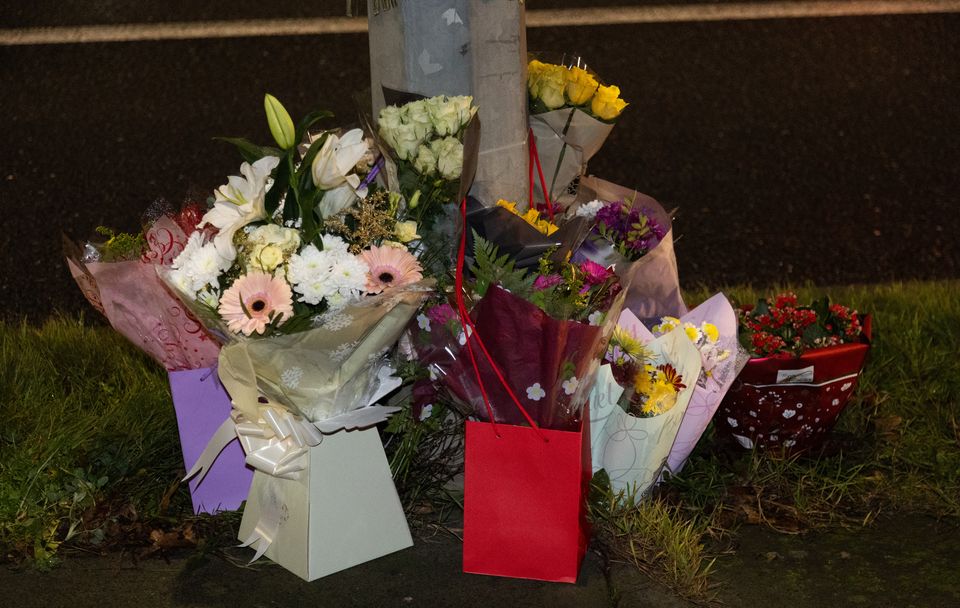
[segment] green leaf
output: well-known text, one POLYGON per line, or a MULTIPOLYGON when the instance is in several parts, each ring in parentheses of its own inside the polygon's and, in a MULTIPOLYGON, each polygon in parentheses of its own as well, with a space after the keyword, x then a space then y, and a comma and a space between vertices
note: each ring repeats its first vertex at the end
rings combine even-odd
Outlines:
POLYGON ((289 163, 281 161, 274 172, 274 183, 267 192, 264 199, 265 209, 268 216, 272 216, 278 207, 281 197, 287 192, 290 178, 289 171, 289 163))
POLYGON ((268 124, 272 135, 279 146, 284 150, 288 150, 294 147, 298 141, 295 137, 295 130, 293 122, 289 114, 280 102, 272 95, 266 94, 264 98, 264 106, 268 124))
POLYGON ((239 151, 243 160, 251 164, 266 156, 282 156, 282 152, 272 147, 264 146, 260 146, 251 142, 245 138, 223 137, 215 137, 214 140, 223 141, 234 145, 239 151))
POLYGON ((334 113, 324 110, 318 110, 310 113, 302 119, 297 126, 295 137, 297 142, 303 141, 304 136, 311 127, 322 119, 333 117, 334 113))

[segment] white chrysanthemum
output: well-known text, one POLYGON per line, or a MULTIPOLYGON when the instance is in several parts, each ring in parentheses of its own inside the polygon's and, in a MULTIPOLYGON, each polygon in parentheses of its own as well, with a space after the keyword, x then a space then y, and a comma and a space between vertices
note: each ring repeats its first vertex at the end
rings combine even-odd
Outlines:
POLYGON ((341 237, 334 235, 324 234, 321 236, 323 247, 323 251, 333 253, 348 253, 348 244, 341 237))
POLYGON ((585 217, 592 220, 595 217, 599 210, 603 208, 604 204, 601 200, 595 200, 584 204, 577 208, 575 216, 580 217, 585 217))
POLYGON ((287 277, 295 292, 300 294, 299 301, 314 305, 319 304, 321 300, 330 295, 336 290, 336 285, 330 281, 335 255, 325 251, 321 251, 311 244, 306 247, 298 254, 291 256, 287 268, 287 277))
POLYGON ((345 299, 355 299, 364 291, 367 281, 368 266, 361 258, 351 255, 337 256, 331 272, 330 280, 335 287, 336 292, 345 299))
POLYGON ((188 293, 195 294, 209 286, 217 286, 219 276, 230 267, 233 262, 220 254, 213 243, 202 244, 203 234, 195 231, 190 237, 184 249, 173 262, 172 266, 171 279, 178 288, 188 293))

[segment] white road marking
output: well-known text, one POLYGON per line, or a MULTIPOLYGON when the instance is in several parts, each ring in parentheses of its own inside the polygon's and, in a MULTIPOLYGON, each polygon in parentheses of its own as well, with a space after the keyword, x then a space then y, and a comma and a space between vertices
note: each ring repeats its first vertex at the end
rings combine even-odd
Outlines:
MULTIPOLYGON (((960 12, 960 0, 833 0, 829 1, 784 1, 759 3, 745 2, 739 3, 569 9, 529 9, 526 13, 527 26, 534 28, 679 22, 863 16, 960 12)), ((197 39, 363 33, 367 31, 367 17, 325 17, 308 19, 247 20, 138 24, 0 29, 0 46, 39 45, 197 39)))

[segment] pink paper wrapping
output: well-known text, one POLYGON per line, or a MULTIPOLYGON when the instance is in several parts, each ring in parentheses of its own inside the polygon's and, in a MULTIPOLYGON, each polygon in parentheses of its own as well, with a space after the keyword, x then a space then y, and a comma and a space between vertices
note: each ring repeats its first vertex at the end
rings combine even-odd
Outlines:
POLYGON ((103 313, 115 329, 169 371, 185 370, 210 367, 216 364, 220 347, 207 333, 196 319, 165 286, 156 273, 156 264, 169 264, 182 251, 186 238, 182 230, 168 217, 160 217, 147 233, 148 249, 141 260, 83 263, 77 255, 68 255, 68 265, 79 286, 92 305, 103 313))
MULTIPOLYGON (((682 317, 680 322, 689 322, 699 327, 701 323, 708 322, 716 325, 720 336, 718 341, 720 348, 730 351, 728 357, 709 370, 709 375, 702 374, 697 382, 689 404, 667 462, 670 471, 677 473, 682 469, 687 459, 709 424, 721 401, 737 376, 738 371, 737 340, 737 316, 730 303, 722 293, 718 293, 682 317)), ((703 359, 705 373, 710 362, 703 359)))
POLYGON ((627 292, 625 307, 646 323, 655 322, 665 315, 679 317, 687 312, 680 289, 677 265, 673 242, 672 221, 669 215, 655 199, 635 191, 589 175, 581 180, 581 192, 579 200, 588 201, 594 198, 607 201, 632 200, 634 205, 650 209, 658 223, 668 228, 665 237, 651 250, 637 261, 626 261, 618 254, 597 259, 591 255, 585 256, 606 267, 612 264, 627 292), (613 257, 621 259, 615 263, 613 257))

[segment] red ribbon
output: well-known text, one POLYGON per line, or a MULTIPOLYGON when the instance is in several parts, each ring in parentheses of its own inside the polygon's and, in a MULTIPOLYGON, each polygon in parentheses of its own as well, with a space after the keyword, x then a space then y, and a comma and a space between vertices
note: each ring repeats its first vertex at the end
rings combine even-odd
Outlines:
POLYGON ((455 284, 457 310, 465 336, 465 344, 470 357, 480 391, 493 428, 499 438, 500 435, 496 428, 495 419, 471 342, 474 337, 480 348, 500 382, 524 417, 540 438, 547 442, 547 438, 540 432, 539 428, 522 405, 485 346, 467 310, 464 299, 463 290, 467 224, 466 219, 466 197, 461 202, 461 211, 462 227, 459 248, 455 284))
POLYGON ((534 208, 534 189, 533 170, 535 165, 537 170, 541 187, 544 194, 544 201, 550 221, 553 222, 554 218, 554 213, 553 206, 550 202, 536 144, 536 140, 532 128, 529 128, 529 146, 530 152, 529 175, 529 196, 530 206, 534 208))

